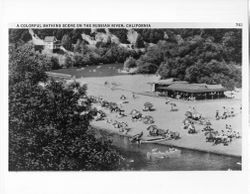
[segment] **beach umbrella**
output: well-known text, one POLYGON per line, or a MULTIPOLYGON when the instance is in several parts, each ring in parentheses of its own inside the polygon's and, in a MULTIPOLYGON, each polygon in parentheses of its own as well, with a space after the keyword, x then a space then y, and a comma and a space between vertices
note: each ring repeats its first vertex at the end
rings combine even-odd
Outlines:
POLYGON ((134 115, 140 113, 138 110, 134 109, 129 113, 132 115, 134 115))
POLYGON ((189 118, 192 117, 192 112, 190 111, 186 111, 185 116, 189 118))
POLYGON ((148 127, 147 128, 148 132, 150 130, 158 129, 159 128, 155 125, 151 125, 148 127))
POLYGON ((144 102, 144 107, 153 108, 153 104, 150 102, 146 102, 145 104, 144 102))
POLYGON ((210 121, 206 121, 206 125, 210 125, 211 127, 212 123, 210 121))
POLYGON ((212 130, 210 131, 205 132, 205 136, 215 136, 216 134, 216 132, 212 130))
POLYGON ((171 102, 170 105, 174 107, 178 106, 174 103, 172 102, 171 102))
POLYGON ((153 119, 153 117, 149 115, 147 115, 143 118, 148 119, 153 119))

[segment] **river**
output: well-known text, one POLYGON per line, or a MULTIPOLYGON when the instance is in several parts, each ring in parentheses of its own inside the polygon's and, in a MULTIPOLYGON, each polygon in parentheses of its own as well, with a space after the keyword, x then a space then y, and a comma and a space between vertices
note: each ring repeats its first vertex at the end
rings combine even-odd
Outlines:
POLYGON ((110 133, 103 131, 99 131, 97 136, 101 136, 111 140, 117 151, 118 151, 124 156, 125 160, 121 168, 125 170, 146 171, 194 171, 211 170, 215 171, 220 170, 241 170, 241 158, 237 157, 227 156, 209 153, 197 151, 186 149, 182 149, 178 148, 181 152, 180 154, 172 155, 168 157, 161 158, 149 157, 149 154, 152 153, 152 149, 157 149, 157 151, 163 152, 168 151, 169 147, 165 145, 153 144, 133 144, 129 142, 128 137, 125 137, 118 134, 110 133))

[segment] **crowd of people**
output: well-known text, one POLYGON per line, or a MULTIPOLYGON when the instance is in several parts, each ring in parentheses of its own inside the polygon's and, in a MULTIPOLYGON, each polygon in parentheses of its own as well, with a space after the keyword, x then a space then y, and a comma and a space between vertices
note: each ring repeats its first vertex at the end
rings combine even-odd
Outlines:
MULTIPOLYGON (((117 113, 116 117, 119 118, 129 116, 127 115, 131 116, 131 121, 134 122, 142 121, 145 125, 152 124, 155 122, 153 117, 150 115, 145 115, 140 111, 136 109, 131 110, 131 112, 127 114, 126 114, 124 108, 123 110, 122 106, 114 102, 110 102, 101 97, 90 96, 90 99, 92 103, 98 104, 104 109, 106 109, 110 111, 110 113, 117 113)), ((115 128, 119 129, 119 133, 120 132, 127 134, 131 129, 131 127, 129 127, 127 122, 121 121, 114 119, 107 118, 107 117, 106 113, 102 110, 97 110, 97 113, 95 119, 97 121, 101 120, 105 120, 107 124, 111 125, 115 128)), ((180 138, 180 134, 176 132, 168 130, 158 129, 160 128, 153 128, 155 129, 148 130, 149 136, 161 136, 166 138, 169 137, 169 139, 176 139, 180 138)), ((145 111, 154 111, 153 104, 149 102, 145 102, 143 107, 142 110, 145 111)), ((119 99, 123 101, 121 102, 130 103, 125 95, 121 95, 119 99)), ((132 99, 136 100, 136 97, 134 93, 132 93, 132 99)))
MULTIPOLYGON (((130 113, 126 113, 123 107, 126 103, 130 103, 128 99, 124 94, 120 96, 121 103, 110 102, 106 100, 101 97, 97 97, 91 96, 90 98, 93 103, 98 103, 102 108, 107 109, 112 113, 117 113, 116 117, 119 118, 130 116, 132 122, 142 122, 147 125, 151 124, 147 129, 148 135, 153 137, 159 136, 171 139, 176 139, 180 138, 180 134, 173 131, 161 129, 155 125, 151 125, 155 122, 153 117, 150 115, 145 115, 140 111, 136 109, 131 109, 130 113)), ((225 130, 218 131, 213 129, 211 126, 212 124, 209 120, 205 118, 197 111, 195 107, 189 107, 185 114, 186 118, 183 122, 184 126, 182 127, 187 130, 188 134, 195 134, 199 132, 196 128, 196 124, 202 125, 206 126, 200 131, 204 132, 205 137, 207 142, 212 142, 216 145, 221 143, 226 146, 236 138, 240 138, 240 133, 232 129, 232 125, 226 124, 225 130)), ((116 128, 121 132, 127 134, 131 129, 127 122, 116 120, 118 119, 108 119, 110 118, 103 119, 107 116, 104 110, 98 110, 96 120, 106 120, 106 122, 116 128)), ((233 107, 229 108, 223 106, 223 110, 221 114, 220 114, 219 110, 216 110, 216 114, 215 116, 216 120, 222 119, 226 119, 235 116, 235 111, 233 107)), ((142 108, 142 111, 154 111, 153 104, 147 101, 142 108)), ((171 107, 170 111, 178 106, 167 98, 166 104, 169 104, 171 107)), ((140 133, 135 135, 136 138, 141 140, 143 133, 140 133)), ((136 97, 133 91, 131 99, 135 100, 136 97)))
POLYGON ((223 108, 222 114, 219 113, 219 110, 216 110, 216 114, 215 115, 216 120, 225 119, 229 118, 230 117, 234 117, 235 115, 235 111, 233 107, 229 108, 226 108, 224 105, 223 108))
MULTIPOLYGON (((208 142, 213 142, 215 146, 216 145, 222 143, 226 146, 235 138, 240 138, 240 133, 232 129, 232 125, 226 124, 225 130, 221 130, 220 132, 215 130, 211 127, 212 123, 208 120, 205 119, 205 123, 203 122, 197 122, 200 124, 206 125, 205 126, 202 131, 205 134, 207 143, 208 142)), ((185 113, 186 117, 183 122, 184 126, 183 128, 187 130, 189 134, 193 134, 198 133, 198 130, 196 130, 195 125, 195 120, 200 120, 204 119, 196 110, 193 106, 193 108, 189 107, 189 110, 185 113), (196 116, 193 115, 197 114, 196 115, 196 116)), ((228 118, 228 111, 224 106, 223 108, 224 111, 222 116, 225 115, 222 119, 228 118)), ((234 108, 231 108, 229 113, 231 118, 235 113, 234 112, 234 108)), ((216 112, 216 120, 219 115, 218 110, 216 112)))

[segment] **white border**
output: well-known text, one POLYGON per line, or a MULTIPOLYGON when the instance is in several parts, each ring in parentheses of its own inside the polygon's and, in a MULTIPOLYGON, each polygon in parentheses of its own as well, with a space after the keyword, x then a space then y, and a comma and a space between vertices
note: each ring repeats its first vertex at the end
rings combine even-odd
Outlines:
POLYGON ((249 98, 248 93, 249 78, 248 33, 247 0, 176 0, 172 1, 160 0, 129 0, 121 2, 110 0, 103 1, 99 0, 85 2, 80 0, 62 1, 51 1, 46 0, 37 2, 33 0, 2 0, 1 21, 1 61, 0 66, 1 78, 1 91, 4 91, 1 96, 1 119, 2 127, 0 131, 1 160, 0 179, 1 188, 0 193, 37 194, 58 193, 62 194, 75 193, 84 193, 88 194, 97 193, 105 194, 116 193, 126 194, 141 193, 186 193, 228 193, 248 193, 247 188, 250 182, 249 175, 249 129, 248 123, 249 115, 249 98), (243 23, 243 124, 243 129, 244 135, 242 144, 243 146, 243 170, 239 172, 155 172, 151 173, 147 172, 119 172, 113 173, 89 172, 29 172, 31 173, 23 172, 8 172, 8 141, 8 72, 8 27, 9 23, 24 22, 35 22, 68 22, 72 23, 85 22, 119 22, 123 21, 130 22, 142 22, 146 23, 157 22, 168 22, 174 25, 179 22, 191 25, 201 25, 207 23, 218 23, 221 25, 228 23, 233 24, 237 22, 243 23))

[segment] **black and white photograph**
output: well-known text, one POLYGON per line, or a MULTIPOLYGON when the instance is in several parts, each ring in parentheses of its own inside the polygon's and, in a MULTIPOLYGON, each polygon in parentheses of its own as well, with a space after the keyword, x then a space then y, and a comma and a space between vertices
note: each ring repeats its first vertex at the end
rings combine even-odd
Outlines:
POLYGON ((113 28, 108 24, 95 24, 101 28, 92 28, 18 29, 9 29, 9 171, 150 171, 241 170, 242 106, 241 100, 242 86, 242 30, 238 28, 151 28, 144 24, 129 25, 141 28, 113 28))
POLYGON ((124 1, 106 0, 89 1, 85 0, 52 0, 37 1, 31 0, 0 0, 0 79, 1 101, 0 116, 1 120, 0 141, 0 194, 11 194, 161 194, 246 194, 250 192, 250 156, 249 152, 250 144, 250 106, 249 19, 249 0, 128 0, 124 1))

